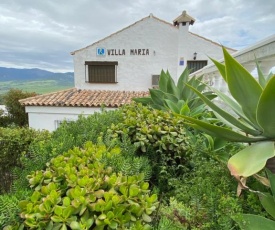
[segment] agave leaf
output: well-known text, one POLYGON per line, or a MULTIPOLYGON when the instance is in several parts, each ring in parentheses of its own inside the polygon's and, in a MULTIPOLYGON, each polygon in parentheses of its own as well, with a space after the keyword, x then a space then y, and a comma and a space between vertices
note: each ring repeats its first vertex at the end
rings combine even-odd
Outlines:
POLYGON ((210 135, 230 141, 237 142, 256 142, 261 140, 265 140, 265 138, 263 137, 249 137, 245 136, 233 131, 226 128, 210 124, 200 120, 194 119, 194 118, 182 115, 179 115, 188 121, 194 123, 192 124, 187 124, 190 126, 196 128, 209 134, 210 135))
MULTIPOLYGON (((186 87, 185 87, 183 92, 182 93, 182 99, 186 101, 189 100, 189 101, 197 95, 193 92, 193 91, 186 87)), ((195 85, 196 78, 194 77, 190 79, 189 80, 187 83, 187 84, 192 85, 195 89, 196 87, 196 83, 195 85)))
POLYGON ((267 212, 274 218, 275 218, 275 202, 273 196, 268 193, 259 193, 259 198, 261 202, 262 205, 267 212))
POLYGON ((160 75, 159 84, 159 89, 164 92, 167 92, 167 87, 168 77, 166 73, 162 70, 160 75))
POLYGON ((170 75, 168 71, 167 74, 168 78, 167 83, 167 90, 166 94, 167 93, 174 95, 178 98, 179 96, 178 88, 177 88, 175 83, 173 79, 170 75))
POLYGON ((258 128, 246 117, 247 116, 243 113, 242 109, 238 103, 234 100, 225 94, 218 90, 214 88, 209 86, 210 89, 218 95, 219 99, 220 99, 227 105, 239 116, 240 116, 240 119, 244 121, 251 126, 256 129, 258 128))
POLYGON ((190 72, 189 72, 188 68, 185 68, 185 69, 181 75, 177 83, 177 88, 179 93, 179 97, 180 99, 184 98, 185 84, 188 81, 189 75, 190 72))
POLYGON ((252 129, 246 126, 230 114, 226 112, 218 106, 216 105, 206 97, 197 90, 191 86, 189 85, 186 86, 188 87, 194 91, 204 102, 206 104, 214 111, 220 115, 222 117, 228 122, 242 130, 246 133, 253 135, 259 135, 259 131, 252 129))
POLYGON ((225 65, 211 58, 210 58, 214 64, 215 64, 221 75, 225 81, 226 83, 227 81, 226 76, 225 65))
POLYGON ((256 110, 259 99, 262 92, 262 88, 259 84, 249 72, 240 64, 228 53, 223 46, 223 50, 225 62, 226 77, 229 89, 231 94, 235 99, 241 106, 244 113, 250 121, 256 125, 258 124, 256 118, 256 110))
POLYGON ((190 113, 190 107, 189 109, 188 104, 185 103, 185 104, 181 106, 180 113, 182 115, 189 115, 190 113))
POLYGON ((267 77, 266 82, 267 82, 274 76, 275 76, 271 71, 267 77))
POLYGON ((254 174, 255 174, 265 167, 266 163, 267 160, 272 157, 275 156, 274 146, 274 142, 264 141, 265 142, 260 142, 253 144, 249 146, 237 153, 229 159, 228 163, 228 167, 231 172, 232 175, 237 176, 248 177, 254 174))
POLYGON ((174 102, 175 103, 179 102, 178 101, 178 99, 175 95, 167 93, 164 93, 163 98, 163 99, 167 99, 174 102))
POLYGON ((140 104, 145 105, 152 104, 152 100, 151 97, 145 97, 141 98, 133 98, 132 100, 138 103, 142 103, 140 104))
POLYGON ((184 82, 185 84, 188 80, 189 75, 190 71, 186 68, 185 69, 181 75, 178 80, 177 86, 179 87, 183 87, 184 86, 184 82))
POLYGON ((257 118, 259 125, 263 128, 264 132, 263 136, 264 135, 268 137, 273 138, 275 137, 275 76, 273 76, 268 82, 265 88, 264 89, 259 101, 257 111, 257 118))
POLYGON ((154 102, 152 103, 159 105, 164 106, 162 98, 163 99, 164 97, 164 92, 160 91, 162 90, 154 89, 149 89, 152 101, 154 102))
POLYGON ((238 223, 242 230, 261 230, 259 229, 266 230, 274 230, 275 228, 275 221, 273 221, 261 216, 250 214, 242 214, 240 219, 238 218, 234 218, 233 216, 233 220, 238 223))
POLYGON ((258 73, 259 83, 263 89, 264 88, 265 88, 267 82, 264 76, 263 72, 262 72, 258 62, 257 59, 256 59, 255 63, 256 62, 257 71, 258 73))
POLYGON ((165 102, 168 108, 173 112, 177 114, 181 113, 180 112, 180 109, 177 105, 177 104, 170 100, 166 99, 165 98, 165 102))

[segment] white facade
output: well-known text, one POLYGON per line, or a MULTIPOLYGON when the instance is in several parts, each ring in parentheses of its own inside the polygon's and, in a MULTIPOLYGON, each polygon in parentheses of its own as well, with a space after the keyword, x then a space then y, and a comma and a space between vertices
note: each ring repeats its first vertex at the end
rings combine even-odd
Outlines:
POLYGON ((152 75, 159 75, 162 69, 165 71, 168 70, 175 81, 181 74, 185 68, 188 60, 193 60, 194 53, 197 53, 196 61, 203 60, 209 61, 208 55, 213 58, 218 59, 222 57, 222 50, 220 45, 211 41, 189 32, 189 22, 184 25, 180 24, 175 26, 151 15, 143 19, 130 26, 95 43, 85 48, 72 52, 74 60, 75 88, 96 90, 97 89, 146 91, 152 87, 152 75), (110 61, 117 61, 117 83, 105 84, 94 83, 92 84, 86 82, 88 71, 86 64, 84 63, 88 61, 99 61, 103 62, 110 61), (97 55, 97 49, 101 48, 105 50, 105 55, 97 55), (179 62, 183 59, 183 63, 179 62))
MULTIPOLYGON (((94 114, 96 112, 101 112, 101 108, 97 108, 95 107, 91 108, 83 107, 53 107, 33 106, 26 106, 26 112, 28 113, 29 123, 29 127, 36 129, 44 130, 53 131, 59 126, 61 122, 65 120, 70 121, 75 121, 77 120, 79 115, 87 116, 88 115, 94 114)), ((104 110, 110 110, 110 108, 104 108, 104 110)))
MULTIPOLYGON (((152 86, 152 75, 159 75, 162 70, 169 71, 175 82, 186 67, 188 61, 205 61, 210 62, 208 56, 215 59, 220 59, 222 55, 221 45, 197 35, 189 32, 189 27, 194 23, 194 19, 184 12, 174 22, 174 24, 166 22, 151 15, 89 46, 75 51, 71 53, 74 57, 74 66, 75 88, 85 90, 139 91, 148 91, 152 86), (116 83, 88 83, 88 69, 87 62, 117 62, 116 71, 116 83), (196 53, 196 58, 193 57, 196 53)), ((91 107, 57 106, 50 106, 31 104, 27 104, 26 111, 29 116, 29 126, 35 129, 45 129, 51 131, 56 129, 58 122, 65 120, 76 120, 80 114, 88 115, 100 110, 100 108, 91 107)), ((230 53, 235 50, 229 50, 230 53)))

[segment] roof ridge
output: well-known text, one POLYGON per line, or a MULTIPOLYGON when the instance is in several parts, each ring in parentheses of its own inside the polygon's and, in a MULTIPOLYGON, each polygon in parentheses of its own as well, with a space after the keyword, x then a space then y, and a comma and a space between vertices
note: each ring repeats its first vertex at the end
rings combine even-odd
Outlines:
POLYGON ((221 47, 225 47, 225 48, 233 51, 237 51, 238 50, 228 47, 224 46, 212 40, 202 36, 189 31, 189 33, 193 35, 203 39, 212 43, 221 47))

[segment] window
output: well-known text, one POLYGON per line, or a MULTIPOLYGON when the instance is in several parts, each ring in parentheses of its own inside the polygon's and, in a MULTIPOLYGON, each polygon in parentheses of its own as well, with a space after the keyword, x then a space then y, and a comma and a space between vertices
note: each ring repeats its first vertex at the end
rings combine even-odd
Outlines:
POLYGON ((152 75, 152 87, 154 88, 158 88, 159 84, 160 75, 152 75))
POLYGON ((194 60, 195 61, 187 61, 187 67, 190 71, 190 73, 192 73, 202 68, 207 65, 207 60, 202 61, 198 61, 194 60))
POLYGON ((118 62, 98 62, 94 61, 96 62, 85 62, 86 67, 86 71, 89 73, 86 72, 86 82, 93 83, 116 83, 117 81, 116 77, 116 73, 118 62))

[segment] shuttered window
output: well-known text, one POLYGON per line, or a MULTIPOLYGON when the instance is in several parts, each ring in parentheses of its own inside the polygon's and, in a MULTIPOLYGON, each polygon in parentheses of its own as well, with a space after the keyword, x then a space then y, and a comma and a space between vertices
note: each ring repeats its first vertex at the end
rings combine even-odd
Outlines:
POLYGON ((202 60, 204 61, 187 61, 187 67, 190 71, 190 73, 192 73, 202 68, 207 65, 207 60, 202 60))
POLYGON ((119 62, 85 62, 85 65, 87 65, 88 75, 86 72, 86 81, 90 83, 115 83, 117 82, 116 75, 116 71, 118 63, 119 62))

